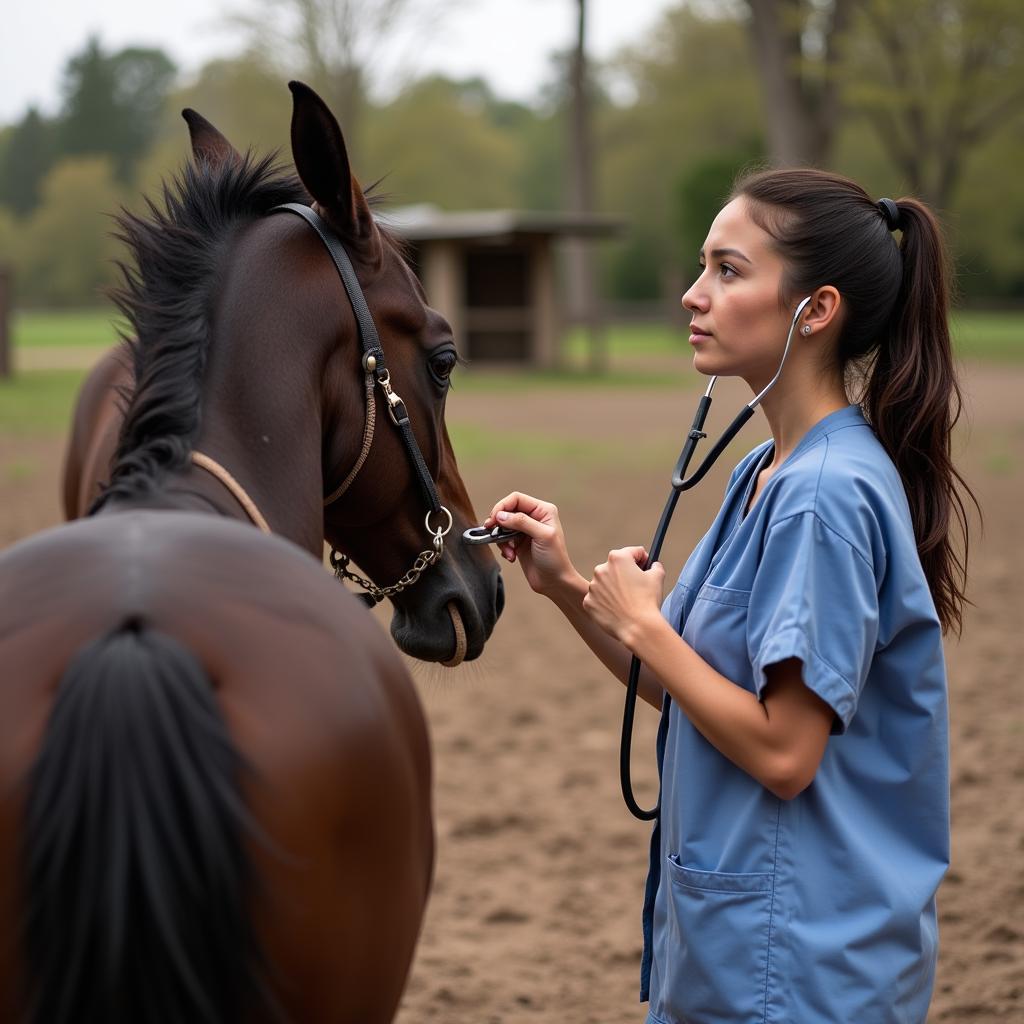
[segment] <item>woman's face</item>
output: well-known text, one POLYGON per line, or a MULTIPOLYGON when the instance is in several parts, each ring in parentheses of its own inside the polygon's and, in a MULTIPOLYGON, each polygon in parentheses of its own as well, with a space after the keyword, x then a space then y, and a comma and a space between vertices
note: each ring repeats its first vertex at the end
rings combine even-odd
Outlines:
POLYGON ((701 374, 743 377, 756 391, 768 383, 778 368, 794 312, 780 307, 779 296, 784 267, 781 259, 772 248, 772 238, 750 218, 746 199, 741 196, 727 204, 715 218, 700 255, 702 274, 682 298, 682 305, 692 313, 690 343, 694 350, 694 366, 701 374))

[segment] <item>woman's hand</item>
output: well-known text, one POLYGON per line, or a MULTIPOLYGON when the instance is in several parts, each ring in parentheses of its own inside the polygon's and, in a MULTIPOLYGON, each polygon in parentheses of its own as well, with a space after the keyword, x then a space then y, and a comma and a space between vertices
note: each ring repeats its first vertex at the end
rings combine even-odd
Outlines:
POLYGON ((502 555, 510 562, 519 562, 529 585, 534 592, 549 595, 573 577, 578 575, 568 555, 564 534, 555 505, 518 492, 514 492, 496 503, 483 525, 487 527, 498 525, 519 531, 523 536, 499 545, 502 555))
POLYGON ((587 596, 583 599, 583 608, 602 629, 631 650, 644 625, 661 617, 660 611, 665 573, 661 562, 656 562, 645 572, 642 567, 649 556, 643 547, 630 547, 611 551, 606 562, 596 566, 587 596))

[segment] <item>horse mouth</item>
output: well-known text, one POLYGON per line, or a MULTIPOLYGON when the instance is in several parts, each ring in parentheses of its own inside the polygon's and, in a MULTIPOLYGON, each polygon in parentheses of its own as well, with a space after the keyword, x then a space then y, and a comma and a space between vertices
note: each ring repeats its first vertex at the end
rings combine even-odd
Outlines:
POLYGON ((445 667, 457 667, 465 658, 467 648, 466 631, 456 602, 450 600, 446 606, 453 627, 455 638, 455 648, 452 658, 441 662, 445 667))
POLYGON ((495 578, 490 581, 491 593, 482 608, 465 594, 448 592, 435 597, 426 608, 406 605, 395 601, 390 633, 402 652, 418 660, 439 663, 447 667, 454 667, 479 657, 503 608, 504 598, 502 581, 496 567, 495 578))

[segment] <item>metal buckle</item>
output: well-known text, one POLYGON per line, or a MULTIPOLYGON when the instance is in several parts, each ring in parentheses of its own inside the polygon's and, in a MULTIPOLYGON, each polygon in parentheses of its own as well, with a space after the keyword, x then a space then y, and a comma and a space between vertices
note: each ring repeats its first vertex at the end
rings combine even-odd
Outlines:
POLYGON ((389 406, 389 413, 394 424, 400 427, 410 422, 404 401, 397 394, 391 393, 387 395, 389 406), (400 408, 400 414, 395 411, 400 408))
POLYGON ((385 369, 376 377, 384 393, 388 404, 389 414, 395 425, 401 427, 409 423, 408 413, 403 399, 391 387, 389 370, 385 369), (395 412, 400 408, 400 413, 395 412))

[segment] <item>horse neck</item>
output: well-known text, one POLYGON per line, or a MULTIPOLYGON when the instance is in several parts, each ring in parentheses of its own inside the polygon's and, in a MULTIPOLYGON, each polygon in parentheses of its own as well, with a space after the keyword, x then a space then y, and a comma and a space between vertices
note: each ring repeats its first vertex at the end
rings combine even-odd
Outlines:
MULTIPOLYGON (((223 345, 223 352, 212 359, 202 413, 202 427, 193 449, 215 460, 234 478, 266 520, 271 532, 289 539, 320 559, 323 545, 323 484, 321 464, 321 416, 316 391, 315 371, 310 359, 303 365, 290 364, 285 370, 275 358, 260 359, 269 349, 250 336, 248 360, 232 359, 232 345, 223 345), (220 365, 244 368, 244 372, 221 372, 220 365), (260 355, 253 361, 253 350, 260 355)), ((190 485, 202 487, 209 497, 209 472, 194 465, 187 473, 190 485)), ((227 496, 227 505, 237 517, 240 511, 237 501, 227 496)), ((226 487, 220 482, 222 511, 226 487)))

